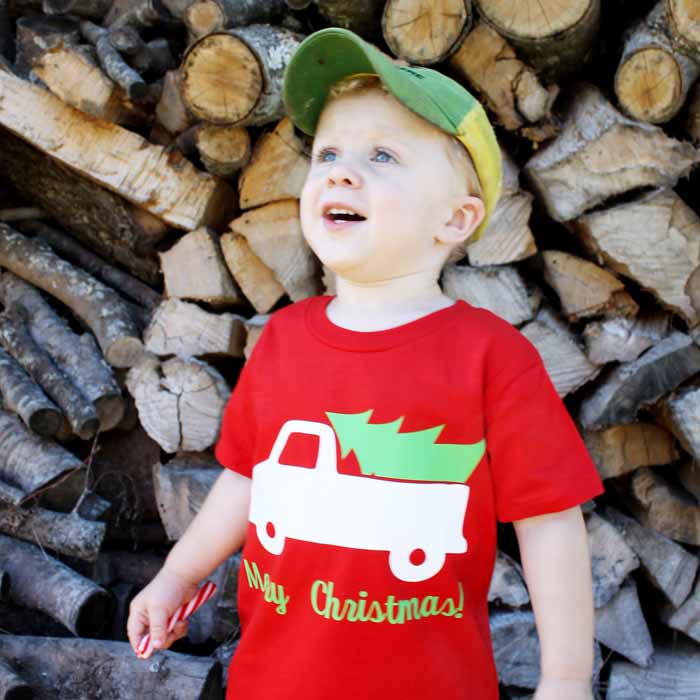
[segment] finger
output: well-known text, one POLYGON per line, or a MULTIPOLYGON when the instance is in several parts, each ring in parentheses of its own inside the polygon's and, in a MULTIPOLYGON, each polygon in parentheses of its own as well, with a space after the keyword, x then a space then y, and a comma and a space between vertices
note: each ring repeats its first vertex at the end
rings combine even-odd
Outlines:
POLYGON ((135 609, 132 604, 126 626, 127 634, 130 643, 135 651, 137 651, 137 647, 141 639, 146 632, 147 628, 147 617, 144 611, 137 608, 135 609))
POLYGON ((167 611, 163 608, 155 607, 150 610, 150 631, 152 642, 154 649, 159 649, 164 648, 163 646, 168 635, 167 632, 167 611))
POLYGON ((174 638, 174 641, 178 639, 182 638, 186 636, 188 631, 188 625, 187 621, 179 621, 175 626, 173 630, 172 634, 174 638))

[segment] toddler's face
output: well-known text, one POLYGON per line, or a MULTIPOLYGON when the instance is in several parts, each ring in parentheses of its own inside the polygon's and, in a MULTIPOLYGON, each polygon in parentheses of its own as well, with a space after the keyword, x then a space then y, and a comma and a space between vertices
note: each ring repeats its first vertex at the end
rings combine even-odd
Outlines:
POLYGON ((330 269, 347 279, 359 282, 377 281, 440 267, 445 248, 436 246, 432 236, 452 217, 454 204, 462 190, 456 183, 456 169, 446 154, 449 136, 414 114, 392 97, 378 90, 339 97, 323 111, 315 136, 311 167, 301 195, 300 210, 304 236, 321 261, 330 269))

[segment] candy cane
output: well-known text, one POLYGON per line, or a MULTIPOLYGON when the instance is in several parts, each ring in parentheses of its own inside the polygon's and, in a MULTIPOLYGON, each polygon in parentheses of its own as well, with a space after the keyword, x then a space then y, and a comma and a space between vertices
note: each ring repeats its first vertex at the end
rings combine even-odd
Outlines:
MULTIPOLYGON (((185 605, 178 607, 169 620, 167 631, 168 633, 172 632, 177 623, 187 619, 213 595, 217 587, 212 581, 207 581, 199 590, 195 596, 185 605)), ((153 650, 153 646, 150 632, 143 636, 137 647, 136 652, 139 657, 148 657, 153 650)))

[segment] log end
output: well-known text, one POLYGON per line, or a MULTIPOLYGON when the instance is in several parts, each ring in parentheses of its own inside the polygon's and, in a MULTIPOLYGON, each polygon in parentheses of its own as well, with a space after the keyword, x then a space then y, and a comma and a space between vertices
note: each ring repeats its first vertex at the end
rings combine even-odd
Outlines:
POLYGON ((144 348, 140 338, 132 336, 124 336, 112 343, 105 351, 105 359, 111 366, 121 368, 126 368, 134 366, 144 353, 144 348))
POLYGON ((63 423, 63 417, 62 413, 54 408, 41 408, 33 413, 29 419, 29 428, 34 432, 43 437, 53 437, 59 430, 63 423))
POLYGON ((114 428, 119 424, 124 416, 125 410, 125 403, 123 398, 120 393, 119 395, 109 395, 101 397, 95 400, 95 406, 99 419, 99 431, 105 432, 114 428))
POLYGON ((82 603, 74 624, 74 631, 77 636, 91 638, 101 638, 106 634, 113 615, 114 601, 109 592, 103 589, 96 589, 90 595, 86 597, 82 603))

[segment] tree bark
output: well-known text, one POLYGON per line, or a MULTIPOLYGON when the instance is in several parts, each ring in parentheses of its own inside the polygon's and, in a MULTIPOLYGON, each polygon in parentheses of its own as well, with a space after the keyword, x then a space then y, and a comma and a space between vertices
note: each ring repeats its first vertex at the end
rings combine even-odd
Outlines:
POLYGON ((30 687, 21 676, 17 674, 10 664, 0 658, 0 700, 31 700, 33 693, 30 687))
POLYGON ((0 224, 0 263, 20 277, 56 297, 72 310, 75 315, 93 331, 107 361, 114 367, 128 367, 134 364, 143 351, 141 341, 133 320, 118 294, 83 271, 55 255, 46 245, 25 237, 4 224, 0 224))
POLYGON ((16 22, 17 42, 17 48, 14 69, 18 76, 27 78, 31 72, 34 60, 48 49, 62 44, 66 46, 76 46, 80 40, 79 23, 75 18, 60 16, 37 16, 20 17, 16 22))
POLYGON ((695 0, 666 0, 669 28, 677 44, 690 56, 700 62, 700 14, 695 0))
POLYGON ((99 21, 103 19, 112 5, 112 0, 43 0, 43 11, 47 14, 71 14, 81 17, 85 17, 99 21))

